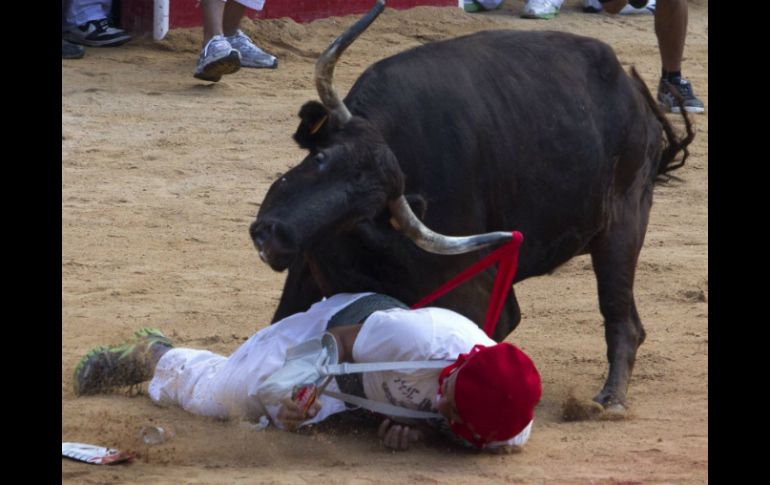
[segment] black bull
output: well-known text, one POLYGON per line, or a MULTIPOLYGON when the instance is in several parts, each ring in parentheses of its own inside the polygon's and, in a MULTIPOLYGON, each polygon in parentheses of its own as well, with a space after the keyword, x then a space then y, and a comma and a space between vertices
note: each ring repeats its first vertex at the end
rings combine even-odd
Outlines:
MULTIPOLYGON (((427 253, 389 224, 388 202, 403 194, 426 226, 450 236, 516 229, 524 234, 515 282, 550 272, 575 256, 590 253, 598 285, 599 304, 604 320, 609 372, 604 387, 594 399, 607 408, 623 409, 637 350, 646 337, 633 296, 634 274, 647 227, 655 180, 684 163, 671 163, 693 138, 686 114, 687 139, 678 141, 639 77, 626 75, 611 48, 598 40, 559 32, 488 31, 422 46, 375 63, 362 74, 343 101, 353 118, 341 123, 333 111, 314 101, 303 106, 296 139, 310 154, 270 187, 250 232, 261 255, 275 271, 289 270, 275 320, 306 309, 321 297, 340 292, 379 291, 411 304, 483 256, 478 252, 447 256, 427 253)), ((495 271, 489 270, 437 301, 436 305, 455 310, 482 325, 495 271)), ((520 310, 512 288, 493 338, 500 342, 519 324, 520 310)))

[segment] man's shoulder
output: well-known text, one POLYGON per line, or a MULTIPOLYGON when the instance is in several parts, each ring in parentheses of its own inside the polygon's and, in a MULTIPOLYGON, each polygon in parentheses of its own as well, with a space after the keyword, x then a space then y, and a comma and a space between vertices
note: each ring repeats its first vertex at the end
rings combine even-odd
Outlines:
POLYGON ((427 307, 419 309, 413 309, 393 308, 372 313, 363 324, 371 328, 378 326, 387 327, 388 332, 402 332, 406 334, 418 334, 428 337, 438 333, 472 332, 480 331, 479 327, 466 317, 454 311, 438 307, 427 307))
POLYGON ((369 292, 363 292, 361 293, 338 293, 329 297, 325 297, 311 305, 310 309, 316 309, 334 306, 344 306, 353 302, 356 300, 373 293, 369 292))

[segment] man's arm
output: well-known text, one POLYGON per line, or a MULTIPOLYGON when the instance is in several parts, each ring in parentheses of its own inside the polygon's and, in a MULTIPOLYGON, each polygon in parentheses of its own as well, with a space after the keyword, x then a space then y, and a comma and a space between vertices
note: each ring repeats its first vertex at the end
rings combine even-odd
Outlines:
MULTIPOLYGON (((419 425, 400 423, 396 420, 392 418, 385 418, 380 425, 378 429, 378 436, 382 439, 385 446, 390 449, 399 450, 407 450, 412 443, 419 441, 425 436, 419 425)), ((340 362, 353 362, 353 346, 358 335, 363 325, 361 324, 330 328, 327 332, 333 335, 337 343, 340 362)))
MULTIPOLYGON (((305 413, 301 407, 291 399, 287 398, 282 401, 276 417, 288 430, 295 430, 304 422, 316 416, 320 410, 321 406, 320 401, 315 401, 305 413)), ((339 362, 352 362, 352 351, 355 340, 363 325, 360 324, 341 327, 336 327, 327 331, 333 335, 337 343, 339 362)))

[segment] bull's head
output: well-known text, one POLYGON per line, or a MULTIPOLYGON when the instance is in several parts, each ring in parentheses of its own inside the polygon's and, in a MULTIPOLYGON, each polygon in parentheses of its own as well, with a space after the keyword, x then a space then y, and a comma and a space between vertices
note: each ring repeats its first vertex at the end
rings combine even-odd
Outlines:
POLYGON ((250 234, 262 260, 278 271, 287 268, 295 257, 310 247, 319 237, 350 227, 360 221, 372 219, 384 210, 390 209, 391 224, 427 251, 442 254, 457 254, 471 251, 511 239, 510 232, 498 232, 466 237, 451 237, 438 234, 425 227, 412 211, 403 194, 404 177, 397 160, 377 128, 366 119, 352 115, 336 92, 332 83, 334 67, 341 54, 374 20, 384 10, 384 0, 377 0, 375 6, 330 45, 317 61, 314 80, 322 102, 309 101, 300 109, 301 122, 294 136, 295 141, 310 152, 303 161, 278 179, 270 188, 250 229, 250 234))

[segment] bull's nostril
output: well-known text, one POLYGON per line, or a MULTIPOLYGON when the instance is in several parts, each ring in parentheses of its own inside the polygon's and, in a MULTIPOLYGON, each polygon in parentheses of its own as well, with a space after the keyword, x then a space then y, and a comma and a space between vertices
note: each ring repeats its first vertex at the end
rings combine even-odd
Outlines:
POLYGON ((250 234, 253 241, 256 247, 260 250, 266 241, 269 237, 268 229, 266 228, 264 224, 255 222, 251 225, 250 230, 250 234))
POLYGON ((250 228, 250 234, 254 244, 258 251, 261 253, 265 252, 268 248, 276 239, 278 230, 278 226, 276 222, 254 222, 250 228))
POLYGON ((259 255, 260 259, 275 269, 280 268, 280 270, 285 269, 285 263, 294 257, 296 251, 292 241, 291 233, 278 221, 270 220, 261 220, 253 222, 249 229, 250 236, 255 247, 259 255))

